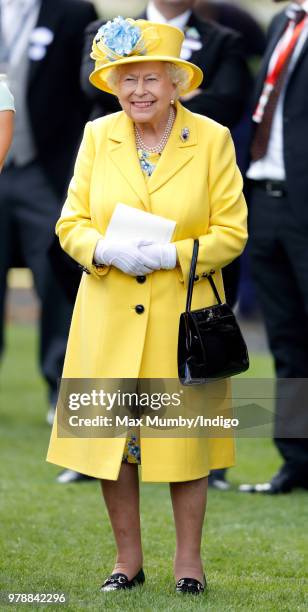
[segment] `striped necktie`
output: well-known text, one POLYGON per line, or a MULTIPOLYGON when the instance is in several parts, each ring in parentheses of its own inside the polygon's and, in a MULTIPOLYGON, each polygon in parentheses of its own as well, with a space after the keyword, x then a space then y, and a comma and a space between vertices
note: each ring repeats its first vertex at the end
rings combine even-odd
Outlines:
MULTIPOLYGON (((278 78, 270 95, 266 106, 264 112, 262 120, 257 126, 255 132, 251 147, 251 156, 253 161, 257 161, 265 156, 267 152, 271 131, 272 124, 274 115, 283 86, 284 85, 291 59, 296 45, 295 45, 287 57, 278 78)), ((302 10, 297 10, 292 20, 297 25, 302 22, 307 15, 306 11, 302 10)), ((284 36, 286 29, 283 34, 284 36)))

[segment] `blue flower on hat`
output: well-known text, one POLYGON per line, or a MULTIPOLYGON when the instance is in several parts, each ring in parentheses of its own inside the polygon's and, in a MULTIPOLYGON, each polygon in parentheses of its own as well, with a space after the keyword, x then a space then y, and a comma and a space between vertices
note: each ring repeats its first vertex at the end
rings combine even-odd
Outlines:
POLYGON ((130 23, 130 21, 120 16, 111 21, 109 21, 99 29, 96 38, 97 41, 101 40, 105 46, 113 52, 120 56, 129 56, 136 46, 141 36, 141 32, 140 28, 130 23))

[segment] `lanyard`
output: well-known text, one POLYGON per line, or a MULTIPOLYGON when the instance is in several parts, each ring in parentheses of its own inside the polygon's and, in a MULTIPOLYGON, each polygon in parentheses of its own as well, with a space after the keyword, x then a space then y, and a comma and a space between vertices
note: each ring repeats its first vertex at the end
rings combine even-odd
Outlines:
POLYGON ((306 17, 295 27, 291 39, 285 47, 280 52, 276 60, 275 64, 273 68, 268 75, 265 82, 270 84, 275 85, 284 67, 284 65, 287 59, 292 52, 296 44, 303 29, 307 23, 308 19, 306 17))
MULTIPOLYGON (((263 90, 256 109, 253 116, 253 121, 257 123, 261 123, 264 115, 265 110, 271 94, 284 68, 286 62, 291 55, 305 26, 307 25, 308 21, 308 16, 295 26, 290 23, 289 28, 294 27, 292 37, 287 43, 286 38, 282 39, 278 45, 277 56, 273 66, 269 71, 265 80, 263 90)), ((285 37, 287 36, 288 28, 285 32, 285 37)))

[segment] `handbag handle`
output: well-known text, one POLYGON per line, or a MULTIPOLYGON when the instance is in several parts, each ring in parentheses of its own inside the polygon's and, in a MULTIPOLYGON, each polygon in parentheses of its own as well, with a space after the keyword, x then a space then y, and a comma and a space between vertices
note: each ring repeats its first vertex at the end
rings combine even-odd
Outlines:
MULTIPOLYGON (((199 240, 195 238, 194 242, 189 278, 187 294, 186 308, 186 312, 191 312, 191 306, 195 276, 197 262, 199 249, 199 240)), ((212 289, 217 301, 218 305, 222 304, 219 294, 213 279, 211 275, 205 276, 209 281, 212 289)))

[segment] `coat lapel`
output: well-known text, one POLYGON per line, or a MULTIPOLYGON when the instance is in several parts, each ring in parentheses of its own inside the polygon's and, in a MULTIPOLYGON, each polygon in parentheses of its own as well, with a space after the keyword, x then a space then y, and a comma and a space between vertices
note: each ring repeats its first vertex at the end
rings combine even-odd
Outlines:
POLYGON ((279 20, 271 37, 263 58, 262 65, 261 69, 257 78, 255 90, 256 94, 255 99, 256 104, 259 99, 267 73, 270 60, 274 50, 280 38, 286 27, 288 19, 284 13, 279 20))
POLYGON ((182 169, 194 156, 197 137, 193 115, 178 102, 176 106, 177 114, 171 134, 155 170, 147 183, 141 170, 136 148, 133 124, 124 112, 119 113, 110 135, 109 155, 122 175, 138 196, 146 210, 150 211, 150 195, 156 191, 182 169), (188 136, 186 140, 181 137, 183 128, 188 129, 188 136))
POLYGON ((178 102, 176 106, 177 114, 171 134, 155 170, 149 179, 148 184, 148 190, 150 195, 161 187, 183 168, 193 157, 195 153, 195 146, 197 143, 197 137, 194 118, 192 114, 188 111, 178 102), (185 127, 188 132, 188 136, 185 141, 182 137, 182 133, 185 127))
POLYGON ((293 69, 290 74, 287 86, 289 87, 290 83, 291 82, 299 67, 303 59, 307 53, 308 49, 308 35, 307 38, 305 42, 298 58, 293 69))
POLYGON ((113 127, 112 132, 109 137, 110 142, 109 149, 109 154, 112 160, 122 175, 132 188, 140 199, 146 210, 150 210, 150 205, 149 196, 145 180, 141 170, 136 148, 134 131, 132 122, 124 112, 120 112, 113 127))
MULTIPOLYGON (((56 30, 58 22, 60 18, 61 14, 59 10, 57 10, 58 2, 47 0, 43 0, 41 6, 39 14, 37 23, 35 28, 46 28, 54 34, 56 30)), ((48 56, 49 50, 53 43, 52 41, 51 44, 47 46, 46 50, 46 54, 43 59, 39 60, 30 60, 29 73, 29 85, 31 85, 42 67, 44 66, 46 57, 48 56)))

